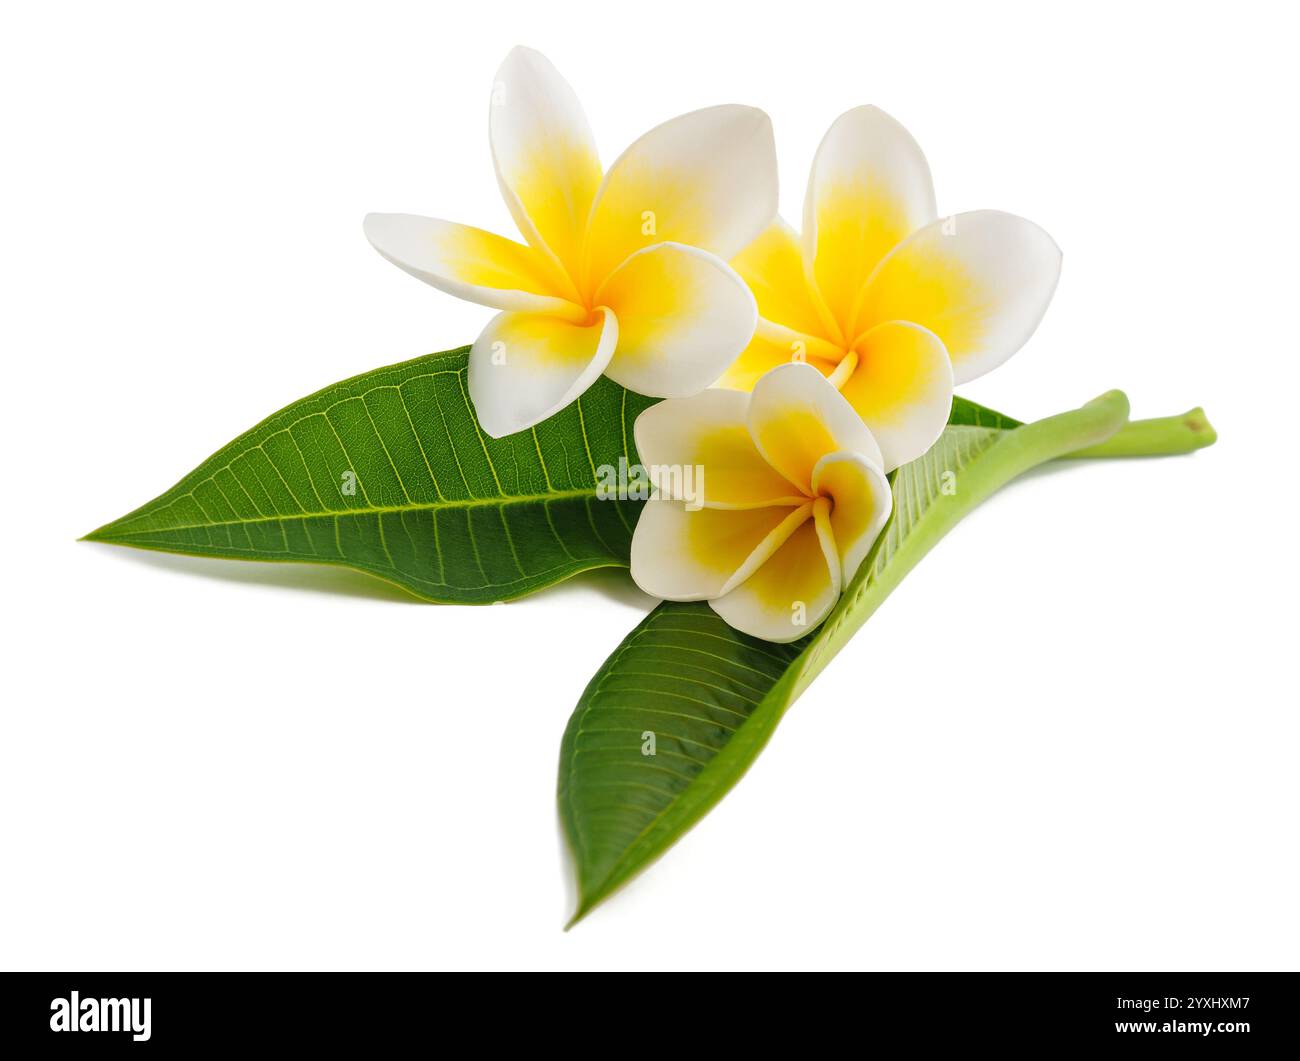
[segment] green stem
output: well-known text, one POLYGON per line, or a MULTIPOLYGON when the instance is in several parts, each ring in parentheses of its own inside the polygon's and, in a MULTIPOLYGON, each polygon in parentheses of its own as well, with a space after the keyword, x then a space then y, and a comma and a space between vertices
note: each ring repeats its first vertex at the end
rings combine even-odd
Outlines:
POLYGON ((792 667, 782 679, 790 684, 788 704, 804 690, 923 556, 969 512, 1016 477, 1043 463, 1105 446, 1134 424, 1128 423, 1129 402, 1123 391, 1111 390, 1076 409, 1027 424, 1002 434, 998 441, 962 471, 960 493, 933 502, 883 568, 871 563, 866 564, 801 659, 802 666, 792 667))
POLYGON ((1127 424, 1106 441, 1065 455, 1070 458, 1106 458, 1184 454, 1214 444, 1218 435, 1200 406, 1180 415, 1135 421, 1127 424))

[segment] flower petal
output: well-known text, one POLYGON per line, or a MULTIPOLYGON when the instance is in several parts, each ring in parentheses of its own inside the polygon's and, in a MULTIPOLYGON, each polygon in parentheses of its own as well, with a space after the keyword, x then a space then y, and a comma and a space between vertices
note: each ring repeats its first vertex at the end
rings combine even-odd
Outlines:
POLYGON ((631 145, 609 169, 595 201, 588 238, 587 279, 593 289, 633 252, 659 241, 671 241, 699 247, 728 261, 759 235, 774 218, 777 207, 777 177, 774 140, 770 120, 760 109, 728 104, 689 113, 658 126, 631 145))
POLYGON ((816 519, 808 519, 772 555, 747 578, 724 595, 708 601, 713 610, 731 626, 745 633, 773 642, 794 641, 806 634, 824 619, 833 607, 840 593, 839 560, 833 554, 828 556, 823 534, 819 534, 816 519))
POLYGON ((532 49, 517 47, 510 52, 496 75, 490 109, 489 128, 492 153, 502 194, 522 234, 535 248, 552 252, 573 276, 577 276, 586 226, 602 174, 594 138, 582 108, 571 87, 545 57, 532 49))
POLYGON ((619 320, 619 345, 606 373, 619 384, 639 393, 659 397, 686 397, 713 384, 751 339, 758 316, 753 297, 746 285, 724 261, 707 252, 674 243, 661 243, 634 253, 612 273, 596 294, 595 304, 610 308, 619 320))
POLYGON ((1025 219, 997 211, 978 211, 949 217, 915 233, 885 257, 862 291, 855 324, 859 334, 886 320, 909 320, 928 328, 943 342, 952 361, 955 383, 960 384, 984 374, 1008 359, 1029 339, 1045 312, 1060 276, 1061 252, 1046 231, 1025 219))
POLYGON ((740 568, 797 510, 785 505, 737 510, 703 509, 689 510, 684 502, 654 498, 643 507, 631 544, 631 575, 639 587, 651 595, 670 600, 699 600, 717 596, 740 568))
POLYGON ((831 341, 842 347, 843 339, 816 291, 807 283, 799 237, 779 216, 758 238, 732 260, 731 265, 754 292, 761 318, 791 330, 831 341))
POLYGON ((838 452, 825 455, 818 463, 813 474, 814 487, 820 496, 829 497, 833 503, 827 518, 842 569, 843 582, 846 587, 852 579, 890 517, 893 501, 890 485, 882 470, 856 454, 838 452))
POLYGON ((876 326, 854 344, 857 363, 839 391, 865 422, 881 448, 886 473, 924 454, 942 434, 951 410, 953 390, 952 367, 945 347, 930 330, 908 321, 889 321, 876 326))
POLYGON ((817 369, 807 364, 787 364, 775 368, 756 383, 751 398, 748 425, 757 446, 768 463, 808 495, 812 494, 812 478, 815 465, 825 454, 843 450, 855 453, 878 465, 882 463, 881 451, 862 419, 817 369))
MULTIPOLYGON (((753 508, 776 504, 801 505, 806 499, 796 487, 774 470, 759 453, 747 428, 748 395, 734 390, 712 389, 684 399, 668 399, 640 413, 634 427, 636 446, 641 462, 649 468, 703 469, 692 473, 692 483, 704 505, 713 508, 753 508)), ((682 492, 665 484, 665 475, 655 477, 661 495, 683 500, 682 492)))
POLYGON ((902 125, 876 107, 866 106, 847 111, 831 125, 815 156, 805 200, 803 225, 804 259, 809 273, 848 341, 855 335, 849 331, 854 300, 874 268, 896 244, 937 217, 931 173, 920 147, 902 125))
POLYGON ((468 386, 480 426, 488 435, 498 438, 524 430, 558 412, 580 396, 602 374, 618 341, 618 324, 612 313, 602 310, 592 324, 580 324, 540 314, 503 313, 496 316, 477 339, 469 355, 468 386))
POLYGON ((586 318, 587 312, 559 294, 554 266, 533 249, 483 230, 437 219, 405 214, 370 214, 365 218, 364 229, 367 239, 383 257, 412 275, 441 290, 461 298, 500 309, 554 314, 572 319, 586 318))
POLYGON ((781 365, 803 361, 814 366, 824 375, 829 375, 844 352, 834 348, 826 351, 827 344, 813 337, 787 331, 760 318, 754 337, 718 381, 720 386, 746 391, 752 390, 758 381, 772 369, 781 365), (822 352, 833 353, 833 358, 818 356, 822 352))

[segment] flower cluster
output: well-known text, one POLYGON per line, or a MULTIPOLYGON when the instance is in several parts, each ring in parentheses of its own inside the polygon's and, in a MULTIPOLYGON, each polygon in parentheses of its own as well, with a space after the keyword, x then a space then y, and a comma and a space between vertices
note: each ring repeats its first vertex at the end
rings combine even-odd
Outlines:
POLYGON ((452 222, 401 214, 371 214, 365 221, 366 236, 380 253, 409 273, 451 294, 500 309, 472 347, 468 383, 481 427, 495 438, 529 428, 572 402, 603 373, 630 390, 656 397, 685 397, 711 386, 751 340, 757 321, 755 297, 727 262, 760 235, 775 215, 777 188, 775 149, 770 121, 762 111, 742 106, 717 106, 678 117, 650 131, 629 147, 603 176, 591 130, 575 94, 543 55, 516 47, 497 74, 489 111, 490 142, 500 188, 525 244, 452 222))
POLYGON ((436 288, 499 309, 470 352, 469 390, 481 428, 495 438, 527 429, 569 405, 603 373, 629 390, 666 400, 643 412, 634 429, 638 452, 647 465, 700 468, 701 497, 685 497, 670 483, 659 482, 637 525, 632 546, 631 575, 646 592, 671 600, 706 600, 733 627, 769 641, 793 641, 825 619, 890 517, 892 498, 886 473, 924 454, 941 434, 949 416, 954 386, 990 371, 1022 347, 1044 314, 1060 272, 1060 252, 1047 233, 1024 219, 991 210, 939 217, 927 160, 904 128, 876 107, 856 107, 835 120, 816 153, 804 203, 801 236, 777 216, 777 170, 771 123, 761 110, 731 104, 676 117, 642 136, 603 173, 592 134, 574 92, 542 55, 519 47, 506 58, 493 87, 488 128, 498 182, 524 243, 456 223, 402 214, 371 214, 364 225, 368 239, 384 257, 436 288))

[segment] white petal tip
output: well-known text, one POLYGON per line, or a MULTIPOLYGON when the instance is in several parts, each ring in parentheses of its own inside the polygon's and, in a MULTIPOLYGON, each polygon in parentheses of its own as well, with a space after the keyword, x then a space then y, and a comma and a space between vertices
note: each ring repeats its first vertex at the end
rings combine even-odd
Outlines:
POLYGON ((499 68, 501 72, 514 65, 521 64, 544 64, 548 66, 552 65, 543 53, 526 45, 515 45, 505 56, 499 68))
POLYGON ((475 416, 482 433, 493 439, 501 439, 530 429, 560 410, 549 410, 545 413, 534 417, 512 416, 487 411, 485 401, 481 407, 476 403, 475 416))
POLYGON ((390 243, 403 235, 403 223, 410 215, 371 212, 363 218, 363 232, 367 240, 381 253, 385 253, 383 246, 390 243))

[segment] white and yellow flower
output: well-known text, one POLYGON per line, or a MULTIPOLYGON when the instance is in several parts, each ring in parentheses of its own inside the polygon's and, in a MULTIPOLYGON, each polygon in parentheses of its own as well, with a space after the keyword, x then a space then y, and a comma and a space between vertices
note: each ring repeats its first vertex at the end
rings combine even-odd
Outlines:
POLYGON ((749 393, 719 387, 689 398, 664 401, 640 414, 635 425, 635 440, 643 464, 653 469, 703 469, 693 477, 703 494, 685 500, 663 483, 691 478, 660 474, 654 497, 643 509, 631 546, 631 576, 649 594, 671 600, 705 600, 731 627, 775 643, 797 640, 826 618, 844 588, 855 575, 891 513, 892 497, 877 442, 853 408, 812 366, 789 363, 766 374, 749 393))
POLYGON ((954 383, 967 382, 1000 365, 1023 345, 1042 318, 1057 283, 1062 255, 1044 230, 1022 218, 993 210, 938 217, 929 167, 917 143, 898 122, 873 106, 847 111, 830 127, 815 156, 805 199, 802 239, 779 217, 761 237, 731 262, 755 292, 761 318, 753 341, 720 383, 746 390, 775 365, 795 359, 807 361, 829 378, 868 425, 882 449, 887 472, 923 454, 939 436, 949 414, 954 383))
POLYGON ((483 430, 498 437, 528 428, 575 400, 603 373, 629 389, 652 396, 681 398, 713 384, 751 338, 758 317, 753 296, 726 261, 755 239, 776 216, 777 176, 771 122, 761 110, 728 104, 686 114, 657 127, 630 146, 603 176, 592 134, 577 97, 548 60, 534 50, 515 48, 498 72, 490 107, 490 141, 500 189, 526 244, 452 222, 401 214, 369 214, 365 234, 382 256, 440 290, 501 310, 472 347, 468 386, 483 430))

